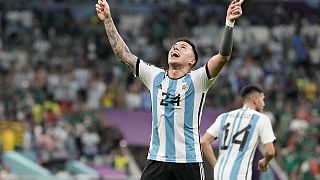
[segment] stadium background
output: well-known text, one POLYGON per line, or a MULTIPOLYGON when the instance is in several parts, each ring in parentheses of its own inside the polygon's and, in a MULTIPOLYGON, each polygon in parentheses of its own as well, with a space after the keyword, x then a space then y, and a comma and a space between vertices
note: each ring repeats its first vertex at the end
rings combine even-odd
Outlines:
MULTIPOLYGON (((104 27, 95 14, 95 0, 18 0, 14 1, 0 0, 0 118, 1 150, 0 179, 42 179, 46 178, 59 179, 137 179, 145 162, 151 127, 149 91, 138 81, 116 60, 106 39, 104 27)), ((244 84, 255 83, 264 89, 266 97, 266 113, 272 121, 274 130, 278 139, 275 145, 277 153, 269 172, 262 175, 255 174, 255 179, 296 179, 311 180, 320 178, 320 90, 320 2, 316 0, 246 0, 243 6, 244 15, 236 23, 233 52, 231 60, 226 66, 218 79, 207 95, 201 131, 202 135, 219 113, 239 107, 241 103, 237 95, 244 84)), ((166 54, 171 44, 177 37, 189 37, 197 46, 200 57, 199 67, 212 55, 218 52, 218 47, 225 18, 225 11, 228 4, 227 0, 111 0, 110 4, 113 17, 120 33, 127 43, 132 52, 148 62, 166 68, 166 54)), ((212 171, 206 166, 207 180, 212 176, 212 171)))

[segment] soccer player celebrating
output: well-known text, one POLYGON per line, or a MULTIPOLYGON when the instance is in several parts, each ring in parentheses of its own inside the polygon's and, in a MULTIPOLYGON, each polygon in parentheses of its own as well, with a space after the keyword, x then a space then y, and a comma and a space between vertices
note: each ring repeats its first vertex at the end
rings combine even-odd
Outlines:
POLYGON ((205 134, 201 139, 204 154, 208 161, 214 168, 214 180, 248 180, 252 178, 252 165, 253 157, 259 143, 260 142, 263 144, 265 152, 264 158, 259 161, 258 168, 261 171, 266 171, 268 163, 273 157, 275 153, 273 143, 276 139, 272 129, 271 123, 269 119, 266 115, 262 114, 265 103, 264 102, 264 95, 260 88, 251 85, 244 87, 241 92, 241 96, 243 100, 243 107, 239 109, 219 115, 213 125, 211 125, 205 134), (219 156, 217 162, 211 145, 211 143, 218 138, 220 139, 219 150, 219 156))
POLYGON ((239 18, 242 14, 241 4, 235 0, 231 2, 227 11, 226 24, 223 35, 219 53, 211 58, 204 66, 196 70, 192 70, 198 60, 198 55, 194 44, 185 39, 178 40, 170 49, 168 55, 168 60, 169 70, 164 70, 154 66, 149 65, 130 52, 129 48, 118 33, 111 16, 110 8, 106 0, 98 0, 96 7, 97 15, 104 24, 109 41, 116 57, 144 83, 150 91, 152 100, 152 131, 149 151, 146 165, 143 171, 141 180, 172 180, 176 179, 191 180, 199 180, 204 178, 200 145, 200 139, 199 128, 205 96, 209 88, 213 83, 224 65, 229 59, 231 54, 233 38, 233 28, 235 20, 239 18))

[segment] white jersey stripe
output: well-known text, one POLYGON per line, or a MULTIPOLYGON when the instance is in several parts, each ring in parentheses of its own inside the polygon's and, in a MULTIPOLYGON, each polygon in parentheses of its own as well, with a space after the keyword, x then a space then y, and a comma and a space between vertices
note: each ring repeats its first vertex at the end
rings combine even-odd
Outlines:
POLYGON ((167 79, 165 79, 165 74, 162 80, 161 79, 161 84, 159 84, 157 85, 158 91, 158 93, 155 100, 157 102, 158 106, 157 111, 157 115, 159 119, 158 124, 155 125, 158 127, 159 136, 160 140, 159 144, 159 151, 157 155, 155 160, 164 161, 166 161, 167 157, 166 156, 166 141, 164 141, 167 137, 165 129, 165 110, 166 106, 162 105, 161 106, 161 101, 158 100, 161 99, 165 99, 166 95, 163 93, 166 92, 167 86, 165 86, 167 83, 167 79))
MULTIPOLYGON (((158 109, 158 105, 157 101, 155 101, 157 94, 158 96, 158 89, 157 87, 153 87, 152 96, 153 96, 152 101, 153 114, 152 123, 152 131, 150 145, 149 155, 151 159, 156 159, 159 150, 160 142, 158 130, 158 125, 157 127, 158 121, 159 121, 157 117, 158 109)), ((165 74, 164 72, 160 72, 155 78, 153 84, 155 86, 161 83, 164 78, 165 74)))

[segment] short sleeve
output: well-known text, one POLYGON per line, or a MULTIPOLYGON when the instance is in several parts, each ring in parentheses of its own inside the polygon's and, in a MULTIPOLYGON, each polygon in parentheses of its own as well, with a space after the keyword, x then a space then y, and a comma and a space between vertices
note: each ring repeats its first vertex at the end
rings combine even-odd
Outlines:
POLYGON ((193 81, 199 89, 203 92, 207 92, 210 87, 211 87, 214 82, 216 78, 211 78, 208 71, 207 66, 207 64, 203 66, 196 70, 191 72, 191 76, 193 80, 193 81))
POLYGON ((220 127, 222 116, 223 115, 219 115, 213 124, 208 128, 206 132, 212 135, 212 136, 217 138, 218 136, 219 138, 220 131, 220 127))
POLYGON ((139 59, 138 59, 136 67, 136 71, 135 74, 148 88, 149 90, 152 86, 152 83, 154 79, 159 73, 164 72, 164 70, 150 64, 144 62, 143 60, 139 59))
POLYGON ((260 140, 262 144, 265 144, 273 142, 276 140, 270 120, 266 117, 264 118, 262 118, 261 121, 259 131, 260 140))

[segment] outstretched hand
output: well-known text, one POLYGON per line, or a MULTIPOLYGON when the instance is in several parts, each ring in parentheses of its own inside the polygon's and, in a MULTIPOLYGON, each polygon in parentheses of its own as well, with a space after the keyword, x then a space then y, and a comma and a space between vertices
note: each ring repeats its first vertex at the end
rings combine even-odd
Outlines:
POLYGON ((98 16, 100 20, 104 22, 106 20, 111 17, 110 8, 108 2, 107 4, 107 0, 98 0, 96 6, 96 11, 98 16))
POLYGON ((239 18, 242 14, 241 2, 243 1, 237 2, 237 0, 233 0, 229 6, 228 10, 227 11, 227 19, 233 22, 234 21, 239 18))

